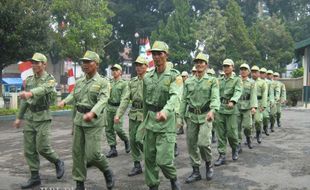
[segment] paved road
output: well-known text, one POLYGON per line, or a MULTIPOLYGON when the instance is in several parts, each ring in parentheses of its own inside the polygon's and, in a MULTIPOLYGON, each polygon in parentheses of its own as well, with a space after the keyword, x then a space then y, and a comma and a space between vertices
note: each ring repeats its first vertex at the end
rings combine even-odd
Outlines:
MULTIPOLYGON (((264 136, 263 143, 260 145, 254 142, 254 149, 250 150, 243 144, 243 152, 240 156, 239 160, 235 162, 231 161, 231 154, 230 149, 227 155, 228 162, 225 166, 215 167, 214 179, 211 181, 205 181, 205 168, 201 167, 202 175, 204 179, 191 185, 184 184, 184 181, 191 172, 186 148, 185 135, 178 136, 178 141, 181 153, 176 159, 177 170, 179 178, 182 183, 182 189, 189 190, 212 189, 266 189, 270 190, 277 189, 310 189, 310 111, 285 110, 283 114, 283 128, 277 128, 275 133, 268 137, 264 136)), ((28 169, 23 154, 22 129, 14 129, 10 126, 12 121, 0 121, 0 190, 19 189, 19 184, 24 181, 29 177, 28 169)), ((66 172, 64 178, 60 180, 56 180, 54 166, 41 157, 41 172, 42 184, 41 189, 74 189, 75 184, 72 180, 71 170, 72 166, 71 149, 72 145, 71 126, 70 116, 54 117, 52 133, 52 144, 54 148, 65 161, 66 172)), ((137 190, 148 189, 144 183, 144 176, 127 177, 128 172, 132 166, 130 155, 125 153, 123 143, 119 141, 118 147, 119 157, 108 160, 116 176, 116 185, 115 189, 124 190, 137 190)), ((106 189, 103 175, 95 168, 88 169, 88 179, 86 182, 87 189, 96 190, 106 189)), ((161 175, 161 182, 160 189, 170 189, 170 182, 161 175)), ((212 148, 213 151, 214 161, 218 156, 215 143, 212 148)), ((103 152, 107 152, 109 149, 104 137, 103 146, 103 152)), ((128 132, 127 122, 124 126, 128 132)))

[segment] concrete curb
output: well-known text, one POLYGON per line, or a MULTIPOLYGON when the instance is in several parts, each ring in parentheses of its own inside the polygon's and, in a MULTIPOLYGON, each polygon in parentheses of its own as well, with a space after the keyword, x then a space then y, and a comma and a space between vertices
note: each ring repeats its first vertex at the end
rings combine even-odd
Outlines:
MULTIPOLYGON (((52 111, 51 114, 53 116, 71 116, 72 114, 72 110, 61 110, 59 111, 52 111)), ((7 121, 14 120, 16 119, 16 115, 2 115, 4 116, 0 116, 0 120, 3 121, 7 121)))

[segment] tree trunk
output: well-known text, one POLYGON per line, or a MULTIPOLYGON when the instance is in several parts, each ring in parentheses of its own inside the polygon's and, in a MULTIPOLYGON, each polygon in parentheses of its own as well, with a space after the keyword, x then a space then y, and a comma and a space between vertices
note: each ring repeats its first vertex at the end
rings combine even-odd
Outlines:
POLYGON ((0 66, 0 97, 2 97, 3 96, 2 91, 2 72, 3 68, 1 64, 0 66))

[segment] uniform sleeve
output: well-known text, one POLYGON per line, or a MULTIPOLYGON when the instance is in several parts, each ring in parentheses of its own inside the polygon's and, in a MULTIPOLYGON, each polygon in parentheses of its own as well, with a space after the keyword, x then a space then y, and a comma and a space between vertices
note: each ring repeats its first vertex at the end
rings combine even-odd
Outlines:
POLYGON ((275 85, 274 94, 275 92, 275 102, 279 102, 280 101, 280 97, 281 89, 280 90, 281 87, 280 86, 278 82, 275 83, 278 83, 278 84, 275 85))
POLYGON ((211 97, 210 108, 212 112, 214 112, 218 110, 219 110, 220 106, 220 102, 219 89, 219 84, 217 79, 215 77, 212 81, 211 93, 211 97))
POLYGON ((231 99, 229 100, 234 102, 237 103, 238 103, 238 101, 240 98, 242 94, 242 82, 240 78, 238 76, 237 79, 234 90, 234 93, 231 99))
POLYGON ((101 114, 103 109, 105 108, 109 97, 109 83, 110 82, 104 81, 102 86, 101 87, 100 91, 98 95, 97 102, 91 110, 91 112, 94 112, 97 116, 101 114))
POLYGON ((22 100, 21 101, 19 110, 17 114, 17 119, 23 119, 25 113, 29 105, 27 102, 28 101, 22 100))
POLYGON ((39 96, 37 97, 39 97, 43 96, 49 93, 53 92, 56 85, 56 81, 54 77, 50 76, 47 79, 47 80, 44 84, 30 90, 31 93, 32 91, 33 97, 39 96))
POLYGON ((268 93, 268 84, 265 82, 263 82, 263 85, 262 90, 263 88, 262 97, 262 105, 265 109, 267 107, 267 103, 268 93))
POLYGON ((286 88, 284 83, 280 83, 282 84, 281 93, 281 101, 286 101, 287 97, 286 96, 286 88))
POLYGON ((166 115, 170 112, 174 111, 176 107, 181 106, 179 105, 180 103, 179 99, 180 93, 183 91, 179 88, 182 88, 182 80, 180 83, 178 80, 174 80, 171 84, 169 89, 169 93, 170 97, 167 102, 163 109, 161 111, 166 113, 166 115))
POLYGON ((73 93, 72 91, 63 101, 66 103, 64 104, 69 104, 74 102, 74 98, 73 93))
POLYGON ((273 103, 274 105, 274 99, 275 101, 274 94, 274 88, 272 84, 271 85, 271 81, 268 85, 269 85, 269 98, 271 106, 273 103))
POLYGON ((252 85, 251 93, 251 97, 249 98, 251 98, 250 102, 251 108, 256 108, 258 107, 257 92, 257 88, 256 83, 253 82, 252 85))
POLYGON ((186 96, 187 98, 187 92, 188 94, 186 83, 183 85, 183 91, 181 100, 180 109, 180 117, 183 118, 185 117, 185 114, 187 106, 187 101, 186 96))
POLYGON ((129 85, 130 87, 130 81, 123 90, 121 100, 120 105, 117 110, 116 115, 116 116, 121 117, 123 116, 125 112, 128 107, 130 100, 130 90, 129 85))

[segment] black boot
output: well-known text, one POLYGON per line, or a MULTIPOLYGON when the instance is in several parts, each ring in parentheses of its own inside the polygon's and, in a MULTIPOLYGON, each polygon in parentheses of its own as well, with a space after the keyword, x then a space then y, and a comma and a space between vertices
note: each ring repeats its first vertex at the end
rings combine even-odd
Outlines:
POLYGON ((262 140, 261 131, 256 131, 256 138, 258 143, 261 144, 262 140))
POLYGON ((263 127, 265 135, 268 136, 269 136, 268 129, 268 127, 266 126, 263 127))
POLYGON ((58 159, 55 164, 56 169, 56 173, 57 179, 61 179, 63 177, 65 170, 64 166, 64 162, 58 159))
POLYGON ((213 167, 211 163, 211 161, 207 162, 206 163, 206 178, 207 180, 211 180, 213 176, 214 170, 213 172, 213 167))
POLYGON ((139 161, 135 161, 134 163, 134 167, 132 169, 128 174, 128 176, 134 176, 142 173, 142 169, 141 165, 139 161))
POLYGON ((177 143, 175 143, 174 151, 174 155, 176 158, 179 154, 178 147, 177 148, 177 143))
POLYGON ((234 160, 238 160, 238 151, 237 150, 233 150, 232 153, 232 159, 234 160))
MULTIPOLYGON (((242 153, 242 147, 240 142, 237 147, 237 150, 238 154, 242 153)), ((247 141, 247 143, 248 143, 248 142, 247 141)))
POLYGON ((251 149, 253 148, 251 140, 251 137, 247 136, 246 138, 247 144, 250 150, 251 149))
POLYGON ((125 151, 126 153, 130 153, 131 149, 130 144, 128 140, 126 140, 125 142, 124 140, 125 147, 125 151))
POLYGON ((106 184, 107 189, 110 190, 114 187, 114 183, 115 183, 112 171, 109 169, 107 170, 103 173, 105 178, 106 184))
POLYGON ((158 190, 158 186, 151 186, 153 187, 149 187, 149 190, 158 190))
POLYGON ((116 147, 117 146, 113 145, 109 147, 112 148, 110 150, 106 156, 108 158, 117 157, 118 155, 116 148, 116 147))
POLYGON ((31 171, 31 178, 25 183, 21 185, 21 189, 25 189, 34 187, 40 185, 41 183, 40 177, 38 171, 31 171))
POLYGON ((76 182, 76 189, 74 190, 85 190, 84 183, 85 182, 77 181, 76 182))
POLYGON ((216 143, 215 131, 212 131, 212 143, 216 143))
POLYGON ((201 180, 201 175, 199 171, 199 167, 193 167, 193 171, 191 175, 187 178, 185 182, 188 183, 192 183, 192 182, 201 180))
POLYGON ((280 127, 281 127, 280 115, 282 114, 278 113, 277 114, 276 118, 277 120, 277 126, 280 127))
POLYGON ((219 166, 225 164, 226 160, 226 156, 224 154, 220 154, 218 159, 214 164, 215 166, 219 166))
POLYGON ((178 135, 184 134, 184 129, 182 125, 178 130, 177 132, 177 136, 178 135))
POLYGON ((179 183, 177 179, 172 179, 170 180, 171 186, 171 190, 181 190, 180 184, 179 183))

